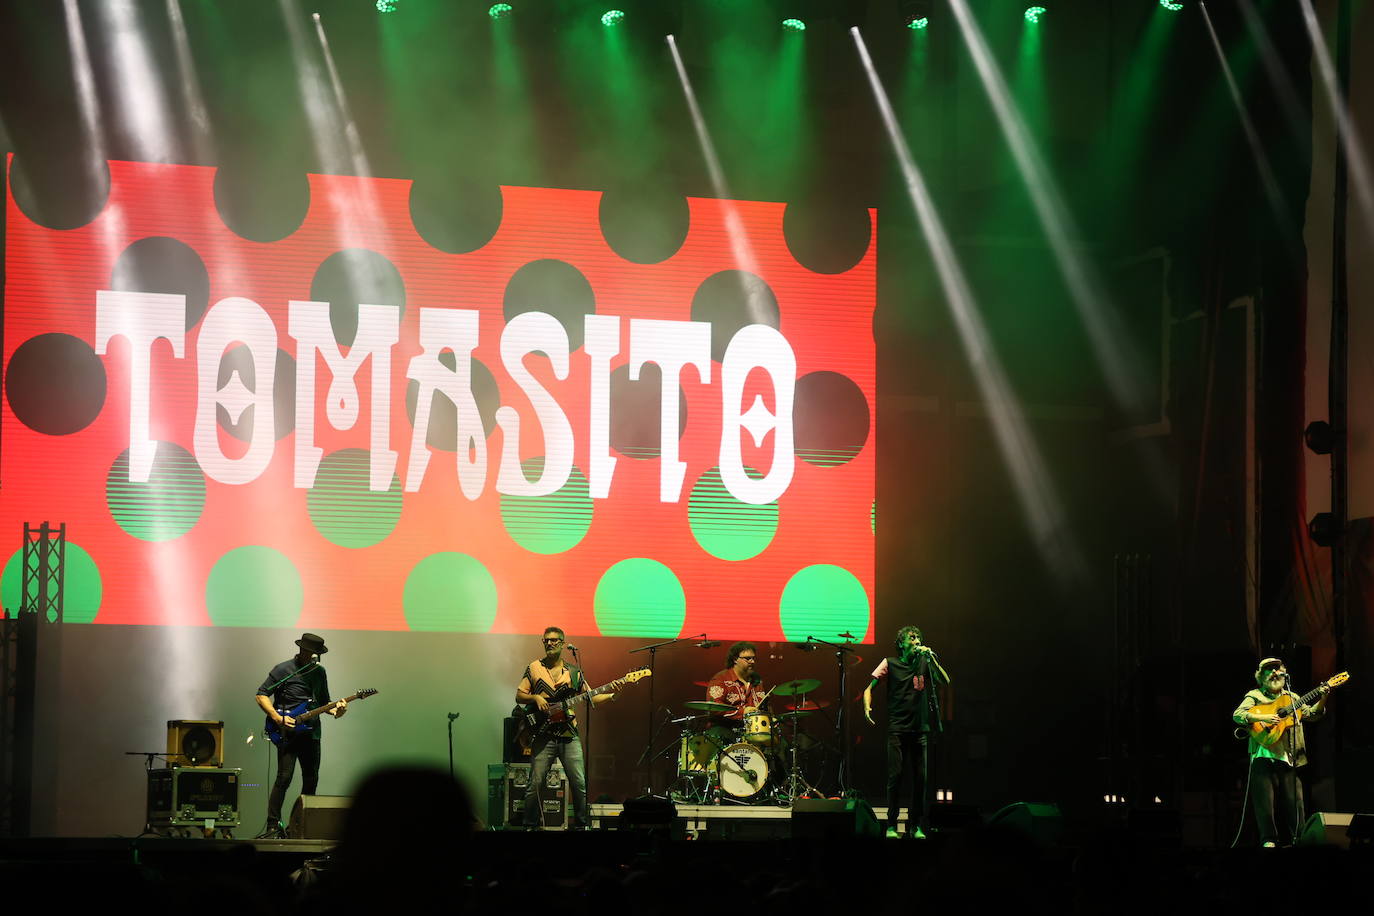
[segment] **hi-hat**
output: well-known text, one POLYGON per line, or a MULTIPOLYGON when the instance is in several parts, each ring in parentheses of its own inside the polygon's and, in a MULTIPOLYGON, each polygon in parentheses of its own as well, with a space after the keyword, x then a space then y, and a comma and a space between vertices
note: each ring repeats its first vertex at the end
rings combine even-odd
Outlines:
POLYGON ((688 701, 682 704, 688 708, 704 712, 713 713, 724 713, 733 711, 737 708, 729 704, 707 701, 688 701))
POLYGON ((805 709, 780 713, 777 717, 780 720, 791 720, 797 718, 806 717, 812 715, 813 710, 805 709))
POLYGON ((773 688, 773 694, 783 696, 789 696, 810 693, 820 687, 821 681, 817 679, 797 679, 782 683, 773 688))
POLYGON ((789 711, 800 711, 809 712, 818 710, 824 708, 829 705, 828 701, 818 703, 814 701, 808 700, 801 704, 797 704, 786 706, 785 709, 789 711))

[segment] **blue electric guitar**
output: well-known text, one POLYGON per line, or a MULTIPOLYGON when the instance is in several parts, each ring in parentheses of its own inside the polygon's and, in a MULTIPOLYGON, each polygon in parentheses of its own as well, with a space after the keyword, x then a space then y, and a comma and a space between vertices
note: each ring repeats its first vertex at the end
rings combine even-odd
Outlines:
POLYGON ((289 709, 277 708, 278 713, 284 717, 290 717, 294 720, 292 726, 279 726, 270 716, 266 718, 264 733, 274 744, 280 746, 284 740, 291 740, 311 731, 317 726, 315 720, 321 715, 329 712, 342 702, 351 702, 369 697, 377 693, 377 689, 363 689, 341 700, 332 701, 313 709, 307 710, 308 701, 303 701, 289 709))

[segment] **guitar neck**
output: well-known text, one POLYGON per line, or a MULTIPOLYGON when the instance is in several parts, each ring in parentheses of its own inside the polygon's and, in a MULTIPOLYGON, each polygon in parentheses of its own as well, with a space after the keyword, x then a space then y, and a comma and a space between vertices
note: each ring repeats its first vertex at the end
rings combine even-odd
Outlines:
MULTIPOLYGON (((295 718, 296 722, 306 721, 315 718, 337 706, 340 701, 332 701, 321 706, 303 713, 295 718)), ((360 694, 355 694, 344 698, 344 702, 350 702, 357 699, 360 694)))
POLYGON ((575 702, 581 700, 589 700, 593 697, 613 689, 611 684, 607 684, 602 686, 565 699, 557 702, 558 705, 565 709, 569 707, 575 702))

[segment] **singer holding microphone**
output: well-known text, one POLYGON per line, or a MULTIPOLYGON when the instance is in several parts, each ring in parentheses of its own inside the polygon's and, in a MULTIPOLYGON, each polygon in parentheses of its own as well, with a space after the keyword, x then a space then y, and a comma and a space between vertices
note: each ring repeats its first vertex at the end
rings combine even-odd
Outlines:
POLYGON ((930 792, 927 776, 930 738, 943 730, 935 686, 950 683, 950 677, 931 648, 923 644, 921 629, 910 625, 899 628, 894 643, 899 655, 885 658, 872 673, 872 680, 863 693, 865 719, 872 725, 873 688, 882 680, 887 683, 887 800, 886 837, 896 837, 903 777, 910 772, 912 780, 912 800, 908 815, 908 834, 922 840, 929 826, 930 792))
MULTIPOLYGON (((299 650, 295 656, 274 666, 256 692, 256 702, 281 732, 281 739, 277 746, 277 775, 269 796, 266 824, 258 839, 283 838, 285 834, 280 819, 283 803, 299 761, 302 773, 302 794, 316 794, 321 760, 321 728, 317 719, 311 728, 296 729, 294 719, 281 710, 293 710, 302 705, 310 709, 330 703, 326 671, 318 659, 328 651, 322 636, 305 632, 295 643, 299 650)), ((328 712, 337 719, 346 713, 347 703, 340 699, 328 712)))
MULTIPOLYGON (((1266 747, 1252 731, 1249 740, 1250 771, 1248 792, 1262 847, 1293 845, 1305 819, 1302 790, 1296 771, 1307 763, 1302 721, 1314 720, 1323 716, 1329 691, 1324 689, 1315 706, 1303 707, 1301 716, 1272 747, 1266 747)), ((1253 711, 1254 707, 1271 703, 1283 694, 1291 695, 1295 704, 1299 698, 1289 691, 1289 676, 1282 659, 1272 657, 1261 660, 1253 676, 1258 687, 1247 692, 1233 714, 1235 723, 1248 726, 1257 723, 1271 725, 1279 722, 1279 716, 1271 712, 1253 711)))

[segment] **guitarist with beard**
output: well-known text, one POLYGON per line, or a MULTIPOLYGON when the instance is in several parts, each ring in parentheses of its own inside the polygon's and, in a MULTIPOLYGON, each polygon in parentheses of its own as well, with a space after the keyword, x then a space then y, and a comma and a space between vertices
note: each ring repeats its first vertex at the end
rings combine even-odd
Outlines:
MULTIPOLYGON (((273 667, 256 693, 256 702, 283 734, 277 749, 278 773, 269 797, 266 826, 257 839, 280 838, 285 836, 280 820, 282 806, 299 761, 302 772, 302 794, 314 794, 317 788, 321 756, 321 729, 318 722, 312 728, 293 731, 295 720, 277 710, 292 710, 303 702, 309 707, 330 703, 326 670, 320 665, 319 658, 328 651, 322 636, 305 632, 295 643, 299 649, 296 656, 273 667)), ((346 701, 340 700, 328 712, 338 719, 346 712, 346 701)))
MULTIPOLYGON (((572 792, 573 808, 570 829, 586 829, 590 823, 583 750, 577 729, 573 710, 570 706, 566 718, 540 729, 530 746, 531 769, 523 807, 523 825, 526 830, 535 830, 540 826, 542 811, 539 789, 555 759, 561 762, 572 792)), ((547 627, 542 638, 544 656, 528 665, 516 690, 516 702, 523 705, 533 704, 541 713, 548 708, 550 698, 560 699, 588 692, 588 686, 580 669, 563 661, 562 654, 565 644, 565 632, 559 627, 547 627)), ((592 696, 591 702, 597 705, 615 699, 614 692, 592 696)))
MULTIPOLYGON (((1307 763, 1302 721, 1313 721, 1323 715, 1330 687, 1323 685, 1317 689, 1321 697, 1313 706, 1300 706, 1302 714, 1272 746, 1267 746, 1253 730, 1249 739, 1250 769, 1248 791, 1262 847, 1293 845, 1305 819, 1301 785, 1295 771, 1307 763)), ((1280 716, 1269 710, 1269 705, 1282 696, 1290 696, 1295 703, 1302 700, 1289 692, 1289 676, 1282 659, 1270 657, 1261 661, 1254 675, 1257 688, 1247 692, 1232 716, 1237 724, 1273 726, 1280 723, 1280 716)))

